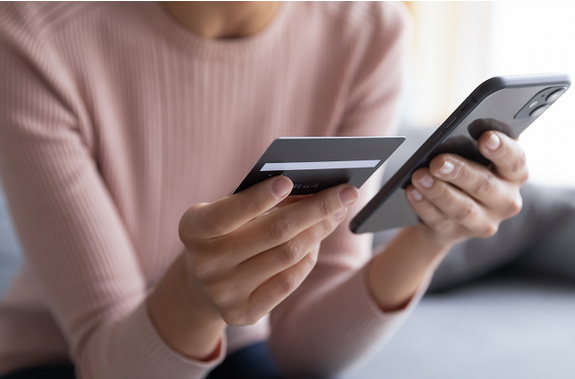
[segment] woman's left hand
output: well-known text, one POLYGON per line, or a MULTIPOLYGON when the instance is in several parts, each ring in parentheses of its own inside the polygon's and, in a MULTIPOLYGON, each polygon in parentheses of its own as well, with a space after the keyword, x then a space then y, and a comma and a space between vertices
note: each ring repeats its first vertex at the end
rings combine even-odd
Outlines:
POLYGON ((410 204, 424 223, 419 226, 432 241, 449 246, 471 237, 491 237, 497 232, 499 224, 504 220, 514 216, 521 210, 522 202, 519 190, 529 176, 524 152, 517 141, 498 131, 488 131, 483 134, 478 141, 480 152, 493 163, 487 167, 453 154, 441 154, 431 161, 429 168, 421 168, 412 175, 412 183, 406 189, 406 196, 410 204))

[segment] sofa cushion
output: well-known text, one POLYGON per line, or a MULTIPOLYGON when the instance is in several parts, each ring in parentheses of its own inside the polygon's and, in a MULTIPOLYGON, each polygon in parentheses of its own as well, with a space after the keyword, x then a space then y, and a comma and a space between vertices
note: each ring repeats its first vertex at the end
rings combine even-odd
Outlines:
POLYGON ((22 263, 21 251, 10 218, 9 213, 4 195, 0 185, 0 297, 4 294, 10 282, 15 274, 20 270, 22 263))
POLYGON ((422 378, 461 379, 507 378, 537 379, 541 378, 568 379, 575 378, 575 361, 572 356, 575 349, 575 283, 505 271, 453 291, 425 296, 395 337, 364 365, 342 376, 341 379, 375 379, 383 378, 404 379, 422 378))

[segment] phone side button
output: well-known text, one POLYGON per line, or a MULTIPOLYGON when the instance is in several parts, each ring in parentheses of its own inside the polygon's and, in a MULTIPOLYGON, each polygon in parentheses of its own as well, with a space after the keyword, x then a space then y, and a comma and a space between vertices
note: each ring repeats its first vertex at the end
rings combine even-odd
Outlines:
POLYGON ((443 133, 442 131, 439 131, 434 137, 432 141, 432 142, 436 142, 443 133))
POLYGON ((456 118, 458 117, 454 116, 450 119, 448 119, 445 123, 445 125, 444 129, 449 129, 450 126, 454 124, 454 122, 458 119, 456 118))

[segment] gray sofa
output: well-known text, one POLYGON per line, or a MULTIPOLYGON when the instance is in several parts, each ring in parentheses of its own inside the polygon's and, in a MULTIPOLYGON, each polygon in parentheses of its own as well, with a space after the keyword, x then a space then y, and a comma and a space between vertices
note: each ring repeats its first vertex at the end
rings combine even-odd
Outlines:
MULTIPOLYGON (((514 219, 504 222, 496 236, 486 240, 471 240, 454 248, 439 268, 430 287, 430 291, 392 340, 359 365, 343 375, 341 379, 410 378, 575 378, 575 261, 575 189, 553 189, 527 185, 523 192, 525 203, 523 211, 514 219)), ((4 199, 0 189, 0 294, 3 294, 10 280, 22 264, 18 243, 10 224, 4 199)), ((407 141, 389 162, 386 177, 390 176, 432 131, 406 129, 407 141)), ((384 243, 393 236, 394 230, 375 234, 375 244, 384 243)))
POLYGON ((424 378, 429 379, 482 379, 486 378, 507 379, 511 378, 532 379, 550 378, 559 379, 575 379, 575 284, 544 277, 529 276, 524 273, 507 270, 449 292, 426 295, 393 339, 363 365, 342 376, 342 379, 379 379, 383 378, 406 379, 424 378))
POLYGON ((22 258, 20 252, 20 247, 14 230, 11 223, 5 198, 3 194, 1 184, 0 186, 0 296, 3 296, 12 278, 18 271, 22 264, 22 258))

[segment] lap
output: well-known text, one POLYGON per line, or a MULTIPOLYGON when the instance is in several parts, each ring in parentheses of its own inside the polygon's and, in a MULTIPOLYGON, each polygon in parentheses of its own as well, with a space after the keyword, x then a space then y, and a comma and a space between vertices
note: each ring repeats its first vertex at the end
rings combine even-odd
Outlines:
POLYGON ((76 379, 74 368, 73 364, 65 364, 61 365, 42 366, 22 369, 3 376, 0 379, 76 379))
POLYGON ((238 351, 230 355, 217 367, 209 374, 208 379, 281 379, 282 377, 269 351, 267 343, 261 342, 249 346, 238 351))
MULTIPOLYGON (((281 379, 282 376, 273 359, 266 342, 261 342, 246 347, 226 357, 226 359, 209 374, 208 379, 281 379)), ((23 369, 13 372, 1 377, 0 379, 76 379, 73 364, 64 364, 62 365, 43 366, 23 369)))

